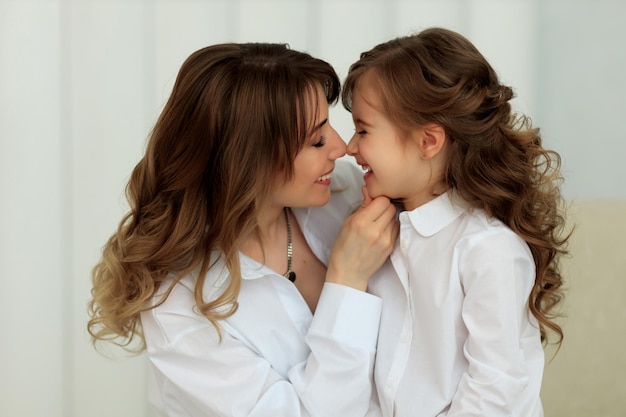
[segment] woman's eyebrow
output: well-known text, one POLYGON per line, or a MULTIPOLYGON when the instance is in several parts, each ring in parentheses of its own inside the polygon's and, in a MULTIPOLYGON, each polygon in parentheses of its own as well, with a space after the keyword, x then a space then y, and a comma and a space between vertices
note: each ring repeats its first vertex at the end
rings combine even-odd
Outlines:
POLYGON ((322 128, 328 121, 327 117, 326 119, 324 119, 324 120, 314 127, 313 132, 314 132, 322 128))

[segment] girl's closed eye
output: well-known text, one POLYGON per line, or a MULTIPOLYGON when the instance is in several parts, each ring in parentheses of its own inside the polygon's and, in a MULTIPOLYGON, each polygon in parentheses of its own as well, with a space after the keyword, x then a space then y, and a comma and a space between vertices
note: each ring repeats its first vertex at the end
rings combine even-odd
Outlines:
POLYGON ((319 148, 323 147, 326 143, 326 137, 324 136, 322 136, 319 141, 313 144, 314 147, 319 148))

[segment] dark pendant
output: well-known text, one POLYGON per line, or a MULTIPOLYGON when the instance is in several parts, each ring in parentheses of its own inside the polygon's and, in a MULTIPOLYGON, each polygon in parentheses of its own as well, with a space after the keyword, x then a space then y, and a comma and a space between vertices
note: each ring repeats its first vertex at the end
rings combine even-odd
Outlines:
POLYGON ((289 271, 286 276, 291 282, 295 282, 296 278, 296 276, 295 272, 291 271, 289 271))

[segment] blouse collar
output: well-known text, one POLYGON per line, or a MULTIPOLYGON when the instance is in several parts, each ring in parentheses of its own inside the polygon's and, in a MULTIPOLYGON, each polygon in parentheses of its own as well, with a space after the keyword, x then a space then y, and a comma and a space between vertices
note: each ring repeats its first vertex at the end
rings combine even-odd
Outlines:
POLYGON ((416 208, 411 211, 407 211, 400 213, 400 221, 405 222, 407 218, 415 230, 421 235, 425 237, 430 237, 442 230, 463 214, 469 210, 469 205, 455 192, 450 190, 425 204, 416 208))

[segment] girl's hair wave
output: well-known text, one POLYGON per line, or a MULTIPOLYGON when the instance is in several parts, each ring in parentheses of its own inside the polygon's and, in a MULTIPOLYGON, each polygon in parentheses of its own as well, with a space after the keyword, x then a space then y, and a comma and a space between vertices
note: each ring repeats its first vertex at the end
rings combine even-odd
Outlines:
POLYGON ((530 310, 540 324, 542 341, 547 342, 547 329, 557 334, 557 345, 563 341, 563 331, 556 321, 559 315, 555 309, 563 297, 563 278, 560 271, 560 258, 567 253, 567 242, 571 233, 565 233, 564 202, 560 193, 561 177, 559 153, 543 148, 539 129, 532 127, 530 118, 513 113, 509 100, 513 97, 513 89, 500 83, 496 73, 479 51, 460 34, 442 28, 432 28, 411 36, 401 37, 379 45, 367 52, 350 69, 342 91, 343 106, 350 111, 353 91, 360 77, 367 71, 372 71, 378 84, 384 113, 397 125, 404 128, 436 123, 444 127, 450 144, 450 156, 444 180, 472 205, 501 220, 526 241, 533 255, 536 267, 536 277, 529 301, 530 310))

